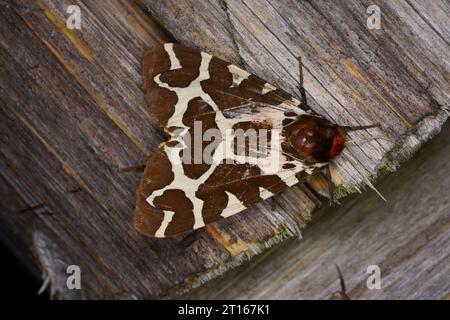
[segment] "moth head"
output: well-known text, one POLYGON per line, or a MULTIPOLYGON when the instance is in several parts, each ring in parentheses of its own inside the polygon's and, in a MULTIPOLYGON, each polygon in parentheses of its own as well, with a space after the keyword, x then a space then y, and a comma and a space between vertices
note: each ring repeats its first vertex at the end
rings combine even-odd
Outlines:
POLYGON ((310 164, 328 162, 338 156, 344 148, 345 138, 345 129, 323 118, 315 116, 304 115, 300 117, 286 128, 287 134, 286 134, 288 146, 294 150, 299 158, 310 164))
POLYGON ((293 122, 285 126, 284 134, 287 139, 287 147, 296 153, 299 158, 308 164, 323 163, 328 162, 338 156, 344 148, 347 132, 372 128, 381 126, 379 124, 356 126, 340 126, 318 116, 302 115, 293 122))

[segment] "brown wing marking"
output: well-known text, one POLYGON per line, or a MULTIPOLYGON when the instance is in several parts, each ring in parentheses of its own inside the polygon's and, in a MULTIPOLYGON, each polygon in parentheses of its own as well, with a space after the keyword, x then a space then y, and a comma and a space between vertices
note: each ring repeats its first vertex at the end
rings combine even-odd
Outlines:
POLYGON ((176 55, 169 55, 170 50, 167 49, 170 44, 166 44, 165 46, 159 47, 146 53, 143 58, 142 63, 142 72, 146 91, 145 96, 151 112, 163 127, 166 127, 168 119, 173 115, 178 98, 175 92, 160 86, 155 81, 155 77, 159 76, 160 80, 172 87, 188 87, 190 83, 198 77, 201 58, 200 51, 177 45, 172 45, 177 52, 176 55))
POLYGON ((136 229, 147 236, 160 237, 177 234, 188 230, 192 230, 194 223, 194 217, 191 199, 187 198, 183 190, 179 189, 167 189, 153 200, 153 207, 148 201, 149 196, 156 190, 160 190, 172 183, 174 178, 172 170, 172 165, 167 156, 164 147, 160 147, 152 153, 148 161, 144 174, 137 191, 137 203, 134 218, 134 225, 136 229))

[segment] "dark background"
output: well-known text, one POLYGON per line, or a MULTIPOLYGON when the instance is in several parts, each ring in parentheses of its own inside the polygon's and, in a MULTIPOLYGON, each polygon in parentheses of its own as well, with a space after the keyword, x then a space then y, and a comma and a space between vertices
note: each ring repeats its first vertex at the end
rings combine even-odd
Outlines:
POLYGON ((46 291, 40 296, 36 295, 41 285, 16 258, 7 248, 0 244, 0 270, 1 280, 0 291, 3 298, 14 300, 18 299, 37 300, 48 300, 48 295, 46 291))

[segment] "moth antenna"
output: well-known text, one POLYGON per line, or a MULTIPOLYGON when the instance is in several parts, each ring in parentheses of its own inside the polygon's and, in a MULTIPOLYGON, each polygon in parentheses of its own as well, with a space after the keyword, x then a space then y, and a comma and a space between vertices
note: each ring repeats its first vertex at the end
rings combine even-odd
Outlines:
POLYGON ((370 179, 366 178, 366 184, 373 190, 386 202, 387 202, 386 198, 379 192, 369 180, 370 179))
POLYGON ((367 129, 377 127, 379 128, 380 126, 380 124, 371 124, 373 125, 356 126, 341 126, 341 128, 343 128, 347 131, 354 131, 367 129))
POLYGON ((399 143, 391 139, 385 137, 377 136, 375 137, 366 138, 360 139, 354 139, 346 141, 346 144, 355 144, 363 142, 367 142, 368 141, 380 139, 385 140, 397 145, 401 145, 399 143))

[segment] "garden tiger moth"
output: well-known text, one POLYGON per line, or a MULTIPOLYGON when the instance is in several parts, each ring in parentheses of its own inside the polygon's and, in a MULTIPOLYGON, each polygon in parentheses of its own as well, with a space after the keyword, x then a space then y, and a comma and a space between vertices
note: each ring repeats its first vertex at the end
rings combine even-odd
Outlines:
POLYGON ((202 227, 221 218, 233 215, 262 200, 270 197, 301 181, 306 175, 324 167, 343 150, 347 131, 369 128, 374 126, 347 127, 334 124, 315 113, 307 106, 305 92, 301 84, 301 101, 257 77, 236 66, 204 52, 177 44, 168 43, 146 53, 142 62, 142 69, 146 90, 145 94, 151 113, 169 135, 169 139, 151 154, 138 188, 134 222, 136 229, 143 234, 152 237, 165 237, 175 235, 202 227), (268 165, 251 156, 241 157, 229 140, 233 140, 233 132, 239 129, 264 129, 270 134, 270 142, 267 148, 270 159, 276 159, 268 165), (182 160, 196 155, 189 154, 186 158, 186 140, 195 146, 196 131, 203 134, 212 129, 219 131, 221 142, 204 140, 200 142, 200 150, 212 149, 212 162, 203 161, 191 163, 182 160))

